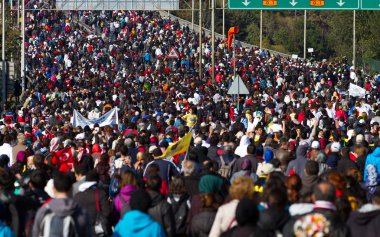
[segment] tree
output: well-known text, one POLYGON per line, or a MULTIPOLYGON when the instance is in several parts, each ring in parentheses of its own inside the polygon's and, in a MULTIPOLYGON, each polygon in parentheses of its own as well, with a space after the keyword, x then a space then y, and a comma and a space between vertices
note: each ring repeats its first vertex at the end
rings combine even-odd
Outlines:
MULTIPOLYGON (((16 27, 14 25, 13 17, 11 14, 10 8, 6 7, 5 13, 6 11, 5 19, 6 17, 6 27, 5 32, 6 36, 6 44, 5 42, 6 51, 5 56, 6 54, 6 60, 9 61, 13 58, 13 61, 18 62, 20 61, 21 43, 20 34, 20 30, 16 27)), ((2 39, 2 31, 0 31, 0 36, 2 39)), ((2 27, 2 22, 0 22, 0 27, 2 27)), ((0 50, 1 54, 2 52, 2 47, 0 50)))

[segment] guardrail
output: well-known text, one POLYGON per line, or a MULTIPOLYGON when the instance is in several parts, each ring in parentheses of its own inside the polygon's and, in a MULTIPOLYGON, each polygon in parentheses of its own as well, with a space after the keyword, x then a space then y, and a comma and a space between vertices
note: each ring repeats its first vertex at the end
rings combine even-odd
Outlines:
MULTIPOLYGON (((188 21, 173 15, 165 11, 160 10, 159 12, 161 16, 171 17, 169 18, 178 20, 181 25, 187 25, 191 26, 192 24, 193 23, 188 21)), ((287 57, 291 58, 292 55, 283 53, 276 51, 264 48, 263 49, 264 51, 268 50, 271 54, 283 56, 281 57, 287 57)), ((245 48, 254 48, 254 47, 258 48, 260 47, 256 45, 252 45, 241 41, 238 42, 245 48)), ((202 27, 202 29, 206 34, 207 36, 211 36, 211 30, 202 27)), ((226 39, 223 35, 215 32, 215 37, 217 38, 226 39)), ((194 31, 197 33, 199 33, 199 25, 195 24, 194 25, 194 31)))

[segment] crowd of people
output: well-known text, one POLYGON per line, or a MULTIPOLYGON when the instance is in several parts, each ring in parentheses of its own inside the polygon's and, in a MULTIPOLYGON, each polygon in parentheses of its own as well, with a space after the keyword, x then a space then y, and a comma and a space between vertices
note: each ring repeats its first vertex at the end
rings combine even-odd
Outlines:
POLYGON ((202 34, 203 43, 199 46, 198 35, 187 26, 155 12, 121 11, 88 11, 64 12, 35 10, 26 13, 25 44, 27 75, 32 81, 24 92, 3 109, 0 126, 0 236, 212 236, 378 236, 380 217, 380 73, 368 75, 345 62, 333 63, 291 59, 256 48, 244 48, 237 42, 235 61, 224 40, 217 38, 215 53, 215 81, 211 76, 211 40, 206 34, 202 34), (118 124, 73 126, 74 110, 93 120, 116 108, 118 115, 118 124), (234 96, 227 93, 233 81, 234 68, 251 94, 234 96), (192 137, 187 151, 166 157, 167 150, 174 149, 189 133, 192 137), (365 89, 365 96, 353 96, 348 93, 350 82, 365 89), (178 58, 167 58, 173 47, 179 53, 178 58), (200 51, 203 65, 198 65, 200 51))

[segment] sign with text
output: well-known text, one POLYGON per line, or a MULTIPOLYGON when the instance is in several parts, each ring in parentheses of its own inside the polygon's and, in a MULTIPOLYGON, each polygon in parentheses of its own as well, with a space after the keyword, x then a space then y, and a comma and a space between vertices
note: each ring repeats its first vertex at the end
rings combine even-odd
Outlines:
POLYGON ((228 8, 232 10, 293 10, 358 10, 360 7, 360 0, 229 0, 228 8))
POLYGON ((380 10, 380 0, 362 0, 361 3, 361 9, 364 10, 380 10))

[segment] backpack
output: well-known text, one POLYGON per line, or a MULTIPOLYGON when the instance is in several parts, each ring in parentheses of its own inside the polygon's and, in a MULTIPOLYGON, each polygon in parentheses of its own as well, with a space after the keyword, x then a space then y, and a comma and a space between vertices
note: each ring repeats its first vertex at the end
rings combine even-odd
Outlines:
POLYGON ((168 203, 171 205, 175 220, 176 230, 176 234, 178 235, 182 235, 186 234, 186 222, 189 210, 189 208, 187 202, 189 200, 187 195, 182 195, 180 199, 177 202, 171 194, 168 198, 170 202, 168 203))
POLYGON ((74 219, 71 215, 63 216, 58 215, 55 213, 49 210, 49 211, 44 217, 41 223, 41 230, 39 234, 39 236, 60 237, 79 237, 79 234, 77 232, 76 224, 74 219))
POLYGON ((219 174, 223 177, 227 179, 229 179, 231 175, 231 171, 232 167, 236 160, 235 157, 229 164, 225 164, 227 163, 225 162, 223 156, 220 156, 221 166, 219 170, 219 174))

